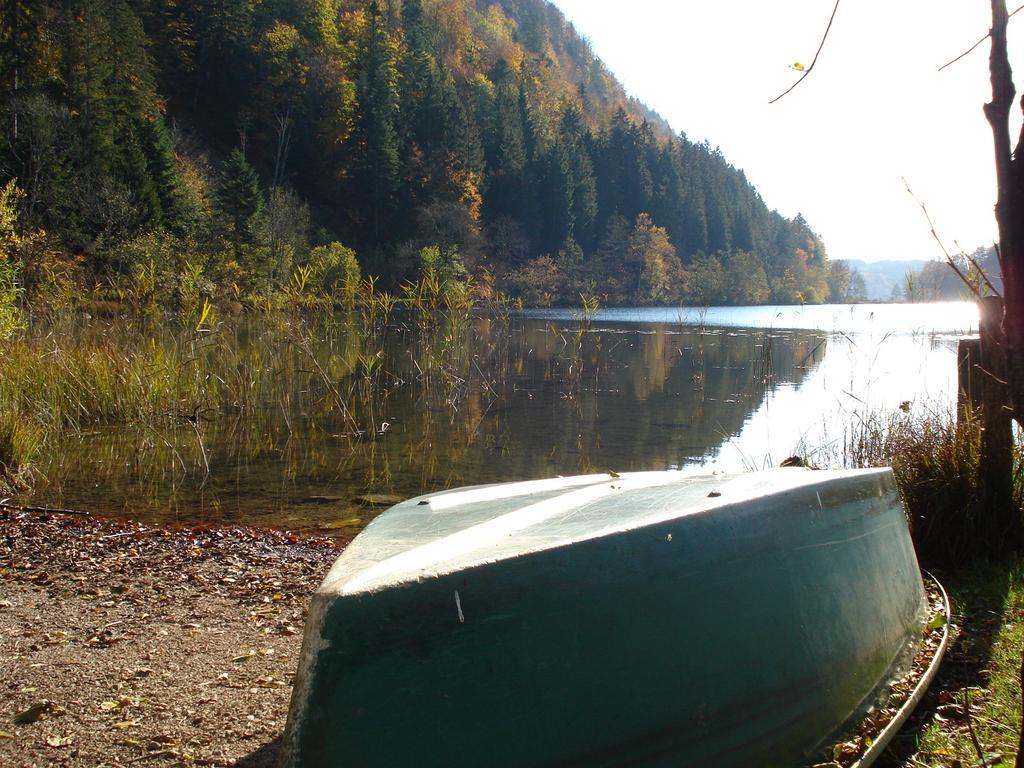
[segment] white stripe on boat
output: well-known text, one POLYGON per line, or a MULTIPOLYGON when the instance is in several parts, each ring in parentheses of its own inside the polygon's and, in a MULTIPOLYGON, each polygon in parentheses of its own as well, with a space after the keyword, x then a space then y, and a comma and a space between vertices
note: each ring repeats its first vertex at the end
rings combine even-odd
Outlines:
POLYGON ((584 475, 487 486, 473 489, 452 491, 433 496, 420 502, 429 504, 432 511, 441 511, 475 503, 488 502, 582 486, 598 484, 608 481, 612 476, 584 475))
POLYGON ((687 480, 693 480, 693 475, 685 473, 648 472, 625 476, 611 481, 603 479, 598 484, 562 494, 528 505, 506 514, 470 527, 451 535, 391 557, 367 568, 344 584, 340 594, 349 595, 366 590, 371 586, 389 586, 397 580, 405 580, 442 562, 456 560, 461 556, 490 544, 495 544, 519 532, 541 523, 553 517, 571 512, 618 493, 674 484, 687 480))

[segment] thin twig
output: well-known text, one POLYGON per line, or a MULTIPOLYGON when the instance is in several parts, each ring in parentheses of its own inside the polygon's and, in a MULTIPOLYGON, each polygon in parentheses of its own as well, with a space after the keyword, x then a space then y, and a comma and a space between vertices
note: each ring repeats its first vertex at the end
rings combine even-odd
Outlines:
POLYGON ((803 73, 799 79, 788 89, 774 99, 768 103, 773 104, 780 100, 796 88, 813 70, 816 63, 828 37, 841 0, 836 0, 830 19, 815 55, 809 67, 803 73))
MULTIPOLYGON (((939 68, 938 71, 940 72, 959 61, 971 53, 992 36, 990 31, 968 49, 961 54, 939 68)), ((1017 8, 1008 14, 1008 19, 1011 18, 1020 11, 1024 9, 1024 5, 1017 8)))
POLYGON ((974 747, 979 759, 981 768, 986 768, 987 764, 983 751, 974 729, 973 722, 970 710, 970 700, 968 691, 964 690, 964 711, 966 716, 969 733, 974 747))
POLYGON ((973 257, 965 254, 968 260, 985 282, 992 294, 993 295, 1001 299, 1003 298, 999 291, 995 287, 984 270, 973 257))
POLYGON ((210 467, 207 454, 202 436, 197 423, 191 422, 197 437, 198 444, 200 448, 206 471, 206 477, 203 482, 203 486, 205 486, 206 480, 209 476, 210 472, 210 467))
POLYGON ((904 177, 903 181, 906 189, 911 198, 920 206, 930 228, 930 233, 944 254, 947 264, 951 267, 968 290, 979 300, 983 298, 977 286, 973 285, 955 262, 955 261, 938 234, 935 226, 926 205, 915 196, 906 179, 904 177))
POLYGON ((44 507, 25 506, 11 505, 6 503, 2 505, 2 509, 24 513, 47 514, 55 514, 79 516, 91 516, 91 513, 85 511, 44 507))
POLYGON ((1009 382, 1002 379, 997 376, 992 372, 986 369, 981 364, 977 364, 973 367, 982 374, 996 383, 1002 386, 1009 386, 1009 382))

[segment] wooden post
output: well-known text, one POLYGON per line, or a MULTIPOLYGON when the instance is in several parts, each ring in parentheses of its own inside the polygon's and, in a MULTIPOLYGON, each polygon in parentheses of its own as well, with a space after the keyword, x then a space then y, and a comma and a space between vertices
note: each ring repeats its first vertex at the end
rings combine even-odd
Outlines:
POLYGON ((957 410, 958 424, 962 426, 965 420, 973 418, 973 413, 981 407, 981 382, 979 381, 977 369, 981 361, 981 340, 979 336, 960 338, 958 346, 958 406, 957 410))
MULTIPOLYGON (((1014 508, 1012 483, 1013 459, 1013 439, 1006 355, 1002 332, 1003 302, 999 297, 986 297, 979 301, 980 319, 981 357, 975 381, 981 383, 982 417, 982 438, 979 479, 993 527, 990 535, 1016 537, 1020 535, 1020 512, 1014 508)), ((991 543, 997 548, 1001 548, 1010 541, 991 543)))

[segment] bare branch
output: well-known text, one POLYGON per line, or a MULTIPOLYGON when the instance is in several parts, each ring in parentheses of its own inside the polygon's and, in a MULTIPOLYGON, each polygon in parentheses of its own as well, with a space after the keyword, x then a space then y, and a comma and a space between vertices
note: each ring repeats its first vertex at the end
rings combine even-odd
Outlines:
MULTIPOLYGON (((967 261, 972 266, 988 287, 992 296, 1002 299, 1002 294, 997 290, 986 272, 974 257, 968 254, 959 241, 954 240, 954 244, 959 251, 959 255, 967 261)), ((998 244, 994 244, 994 246, 998 259, 998 244)))
POLYGON ((939 246, 943 253, 947 263, 954 271, 965 286, 979 301, 982 297, 977 285, 973 285, 957 264, 938 234, 936 228, 925 203, 921 201, 915 196, 906 179, 904 177, 903 181, 907 192, 916 203, 920 206, 929 226, 931 235, 939 246))
POLYGON ((774 99, 769 102, 769 104, 774 104, 794 90, 813 70, 816 63, 828 37, 838 9, 841 0, 836 0, 832 13, 818 48, 810 65, 803 73, 799 79, 789 88, 774 99))
POLYGON ((995 287, 989 278, 988 274, 984 270, 973 257, 968 255, 967 258, 970 263, 985 282, 991 292, 992 295, 1001 299, 1003 298, 1001 294, 995 287))
MULTIPOLYGON (((991 37, 991 32, 989 32, 968 49, 961 54, 945 64, 937 70, 940 72, 964 58, 980 46, 984 42, 991 37)), ((1024 5, 1017 8, 1008 14, 1008 19, 1011 18, 1019 12, 1024 9, 1024 5)))

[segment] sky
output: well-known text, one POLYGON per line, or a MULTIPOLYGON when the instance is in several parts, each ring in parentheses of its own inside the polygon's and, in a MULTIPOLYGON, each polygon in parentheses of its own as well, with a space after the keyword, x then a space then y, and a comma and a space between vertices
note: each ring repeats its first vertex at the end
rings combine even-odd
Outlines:
MULTIPOLYGON (((553 0, 627 89, 694 141, 708 140, 757 187, 768 206, 790 217, 800 212, 824 240, 831 259, 942 259, 921 204, 925 205, 945 246, 954 252, 993 244, 996 232, 993 216, 995 193, 992 135, 981 108, 990 97, 987 42, 952 67, 937 71, 987 33, 992 20, 986 0, 844 0, 814 71, 798 88, 773 106, 768 104, 799 77, 792 64, 810 65, 832 11, 835 0, 553 0)), ((1024 74, 1024 12, 1011 21, 1010 50, 1015 73, 1024 74)), ((1019 134, 1019 110, 1014 110, 1013 137, 1019 134)))

